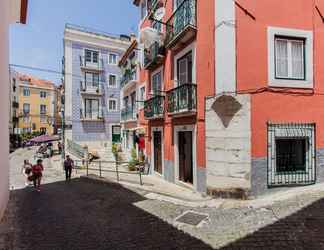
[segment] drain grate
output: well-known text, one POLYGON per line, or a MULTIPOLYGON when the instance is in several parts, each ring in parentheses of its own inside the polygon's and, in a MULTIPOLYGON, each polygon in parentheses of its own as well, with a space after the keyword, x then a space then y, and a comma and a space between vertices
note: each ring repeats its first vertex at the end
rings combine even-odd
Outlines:
POLYGON ((206 214, 199 213, 192 211, 187 211, 175 219, 176 222, 188 224, 193 226, 197 226, 203 221, 208 218, 208 215, 206 214))

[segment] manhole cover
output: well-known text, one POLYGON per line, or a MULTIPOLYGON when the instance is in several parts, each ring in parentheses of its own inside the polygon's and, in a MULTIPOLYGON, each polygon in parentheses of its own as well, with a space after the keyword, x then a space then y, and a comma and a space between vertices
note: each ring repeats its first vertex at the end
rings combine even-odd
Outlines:
POLYGON ((177 222, 183 223, 191 225, 196 226, 204 220, 208 218, 208 216, 207 214, 203 214, 192 211, 187 211, 175 219, 176 223, 177 222))

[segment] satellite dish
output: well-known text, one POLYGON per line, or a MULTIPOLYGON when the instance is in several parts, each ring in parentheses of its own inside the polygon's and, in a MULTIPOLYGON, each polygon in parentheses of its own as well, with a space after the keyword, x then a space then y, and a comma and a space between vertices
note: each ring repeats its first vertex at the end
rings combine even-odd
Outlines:
POLYGON ((164 7, 161 7, 157 9, 154 14, 154 19, 158 20, 159 21, 163 20, 162 19, 165 15, 166 11, 164 7))

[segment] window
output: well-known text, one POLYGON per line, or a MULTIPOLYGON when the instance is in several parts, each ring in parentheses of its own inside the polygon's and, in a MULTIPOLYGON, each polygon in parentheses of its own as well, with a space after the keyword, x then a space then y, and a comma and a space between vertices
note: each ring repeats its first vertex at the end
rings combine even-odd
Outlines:
POLYGON ((313 31, 294 29, 272 27, 268 27, 268 85, 272 87, 306 88, 313 88, 313 31))
POLYGON ((142 0, 141 5, 141 19, 144 19, 146 17, 147 13, 146 0, 142 0))
POLYGON ((28 116, 24 116, 26 117, 23 117, 23 121, 25 124, 29 124, 31 120, 32 119, 28 116))
POLYGON ((296 124, 292 123, 284 124, 276 124, 268 123, 268 165, 267 174, 268 186, 282 186, 314 183, 316 181, 315 166, 316 153, 315 148, 315 124, 296 124))
POLYGON ((90 119, 98 119, 99 117, 99 100, 97 99, 85 99, 85 118, 90 119))
POLYGON ((41 115, 40 118, 40 122, 44 124, 45 123, 47 123, 47 117, 45 115, 41 115))
POLYGON ((275 39, 275 68, 276 78, 281 78, 296 79, 305 80, 305 72, 304 68, 305 64, 305 39, 296 39, 288 38, 277 36, 275 39))
POLYGON ((144 107, 145 93, 145 88, 144 86, 140 88, 139 95, 139 102, 140 100, 139 104, 139 107, 142 108, 144 107))
POLYGON ((152 24, 152 28, 160 32, 162 32, 162 23, 157 21, 153 21, 152 24))
POLYGON ((46 114, 46 105, 40 105, 40 114, 46 114))
POLYGON ((276 146, 276 171, 279 172, 305 171, 306 167, 305 162, 306 164, 306 138, 281 138, 275 140, 276 146))
POLYGON ((99 59, 98 61, 99 57, 99 52, 97 51, 86 49, 85 50, 85 61, 88 63, 98 63, 99 59))
POLYGON ((114 89, 117 85, 116 75, 109 75, 109 79, 108 84, 109 87, 114 87, 114 89))
POLYGON ((13 78, 13 87, 12 85, 13 89, 13 92, 16 92, 16 80, 17 79, 13 78))
POLYGON ((110 53, 109 56, 109 64, 111 64, 116 65, 117 63, 117 55, 115 54, 110 53))
POLYGON ((98 73, 86 72, 85 73, 85 78, 86 86, 91 87, 99 87, 99 75, 98 73))
POLYGON ((123 99, 123 104, 125 109, 128 108, 128 98, 129 100, 128 96, 125 96, 123 99))
POLYGON ((192 83, 192 70, 193 66, 192 57, 192 52, 190 52, 184 56, 177 61, 177 75, 178 85, 190 83, 192 83))
POLYGON ((36 124, 34 122, 32 125, 32 130, 36 130, 36 124))
POLYGON ((47 93, 44 91, 40 91, 40 98, 46 98, 47 93))
POLYGON ((117 111, 117 100, 115 99, 108 99, 108 110, 111 111, 117 111))
POLYGON ((23 133, 31 133, 31 128, 23 128, 23 133))
POLYGON ((158 94, 156 95, 160 94, 160 93, 162 89, 162 71, 160 71, 152 75, 152 88, 153 94, 158 94))
POLYGON ((30 89, 26 88, 24 88, 23 91, 23 95, 26 96, 30 96, 30 89))
POLYGON ((23 113, 25 114, 29 114, 30 112, 30 104, 24 103, 23 106, 23 113))

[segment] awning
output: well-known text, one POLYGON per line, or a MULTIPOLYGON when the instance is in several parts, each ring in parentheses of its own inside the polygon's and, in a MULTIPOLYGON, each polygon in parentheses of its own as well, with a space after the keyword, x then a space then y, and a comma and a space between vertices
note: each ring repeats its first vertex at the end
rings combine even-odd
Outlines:
POLYGON ((143 28, 140 32, 140 43, 144 44, 145 49, 146 48, 148 48, 155 42, 161 42, 161 38, 160 33, 156 30, 150 27, 145 27, 147 28, 143 28))
POLYGON ((56 141, 60 140, 60 138, 61 137, 57 136, 42 135, 40 136, 35 137, 28 141, 31 141, 29 142, 39 143, 43 143, 47 142, 56 141))

